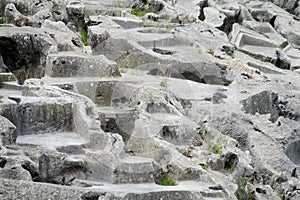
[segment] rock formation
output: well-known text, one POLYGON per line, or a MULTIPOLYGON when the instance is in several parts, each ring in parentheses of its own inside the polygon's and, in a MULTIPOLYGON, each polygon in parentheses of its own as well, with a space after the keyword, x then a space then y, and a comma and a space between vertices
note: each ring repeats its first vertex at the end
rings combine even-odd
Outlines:
POLYGON ((140 200, 170 199, 175 200, 191 199, 198 200, 293 199, 300 199, 300 31, 300 5, 298 1, 203 0, 189 1, 146 0, 106 1, 84 0, 2 0, 0 6, 0 199, 6 200, 17 199, 140 200))

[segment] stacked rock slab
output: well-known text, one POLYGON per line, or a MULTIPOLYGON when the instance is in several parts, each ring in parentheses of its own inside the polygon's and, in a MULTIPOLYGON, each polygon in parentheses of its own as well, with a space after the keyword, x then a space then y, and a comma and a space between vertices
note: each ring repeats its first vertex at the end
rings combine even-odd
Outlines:
POLYGON ((206 200, 237 199, 299 199, 299 162, 300 121, 299 62, 299 3, 293 0, 285 1, 226 1, 220 0, 178 1, 147 0, 143 1, 45 0, 6 0, 0 2, 0 38, 0 180, 0 199, 155 199, 202 199, 206 200))

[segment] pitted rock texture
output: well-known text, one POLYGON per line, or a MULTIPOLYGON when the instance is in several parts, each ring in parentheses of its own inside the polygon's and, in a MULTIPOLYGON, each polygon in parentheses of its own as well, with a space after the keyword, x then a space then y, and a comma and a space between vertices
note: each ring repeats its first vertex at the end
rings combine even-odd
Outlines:
POLYGON ((0 193, 0 199, 29 199, 128 200, 151 199, 194 200, 299 199, 300 155, 300 43, 299 2, 294 0, 283 1, 279 0, 265 1, 235 0, 169 0, 127 0, 123 1, 69 0, 2 0, 0 4, 0 193))

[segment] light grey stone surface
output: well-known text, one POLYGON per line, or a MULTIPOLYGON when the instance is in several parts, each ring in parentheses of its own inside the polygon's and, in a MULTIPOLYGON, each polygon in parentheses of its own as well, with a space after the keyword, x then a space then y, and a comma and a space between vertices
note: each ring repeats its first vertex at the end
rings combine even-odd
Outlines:
POLYGON ((15 125, 6 118, 2 116, 0 116, 1 118, 0 122, 1 124, 1 145, 5 146, 6 145, 15 144, 17 136, 16 128, 15 125))
POLYGON ((0 70, 0 121, 1 126, 0 168, 0 199, 112 199, 201 199, 205 200, 264 199, 298 199, 299 183, 300 99, 298 19, 299 15, 296 1, 257 1, 241 0, 237 1, 207 0, 195 1, 173 0, 169 1, 155 0, 138 1, 54 0, 6 0, 0 2, 0 16, 4 15, 6 6, 6 21, 13 24, 0 24, 0 53, 4 64, 13 74, 0 70), (85 36, 81 30, 87 30, 87 39, 85 36), (21 84, 14 82, 13 75, 21 84))

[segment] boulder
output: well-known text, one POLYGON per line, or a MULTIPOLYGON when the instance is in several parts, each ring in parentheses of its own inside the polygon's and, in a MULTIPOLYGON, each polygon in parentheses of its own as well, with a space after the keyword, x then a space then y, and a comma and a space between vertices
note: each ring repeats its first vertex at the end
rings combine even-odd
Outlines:
POLYGON ((44 70, 46 63, 46 58, 51 46, 52 38, 44 33, 38 30, 27 27, 18 28, 10 27, 5 28, 1 27, 0 30, 0 53, 2 56, 4 63, 8 68, 16 77, 20 85, 24 83, 25 79, 34 77, 39 78, 44 75, 44 70))
POLYGON ((52 16, 50 11, 48 10, 43 10, 39 11, 32 16, 26 16, 20 13, 16 8, 14 4, 10 3, 5 7, 5 22, 9 24, 13 24, 17 26, 27 26, 40 27, 45 19, 51 18, 52 16))
POLYGON ((298 4, 297 0, 289 0, 285 1, 283 0, 272 0, 273 3, 277 5, 291 13, 295 13, 295 9, 297 8, 298 4))
POLYGON ((14 4, 10 3, 11 4, 7 4, 5 8, 5 14, 4 12, 5 18, 5 22, 9 24, 13 24, 17 26, 28 26, 32 25, 32 22, 30 22, 29 18, 21 14, 16 8, 14 4))
POLYGON ((85 14, 85 6, 83 2, 74 0, 75 1, 69 1, 66 6, 66 11, 67 19, 63 20, 67 23, 66 24, 71 30, 78 31, 82 30, 85 26, 85 20, 84 22, 85 14))
POLYGON ((293 48, 290 44, 289 46, 285 47, 282 52, 280 52, 283 57, 281 60, 283 60, 289 65, 291 70, 296 70, 300 68, 300 50, 298 49, 293 48))
POLYGON ((280 114, 280 112, 278 94, 274 92, 270 91, 263 91, 261 92, 241 101, 241 105, 242 104, 245 111, 253 115, 257 113, 262 114, 270 114, 270 121, 275 122, 278 118, 280 114))
POLYGON ((54 21, 49 20, 45 20, 40 28, 46 30, 46 34, 51 36, 50 37, 54 40, 53 44, 51 48, 51 52, 66 51, 71 51, 82 52, 83 42, 82 43, 82 38, 77 34, 72 31, 61 21, 54 22, 54 21))
POLYGON ((113 21, 119 25, 126 29, 133 28, 143 27, 143 21, 139 19, 126 17, 113 17, 112 20, 113 21))
POLYGON ((4 179, 19 180, 31 181, 31 176, 29 172, 21 167, 21 166, 8 166, 2 169, 0 167, 0 179, 4 179))
MULTIPOLYGON (((278 45, 278 41, 275 41, 268 37, 263 34, 257 32, 241 26, 237 23, 232 26, 232 31, 229 36, 231 43, 235 45, 239 50, 248 54, 260 60, 269 62, 273 62, 277 59, 276 52, 277 48, 279 47, 280 43, 278 45)), ((278 37, 280 36, 275 34, 277 38, 278 37)), ((280 41, 282 42, 282 38, 280 41)))
POLYGON ((81 54, 77 53, 70 53, 63 52, 56 54, 48 54, 48 61, 46 73, 48 76, 55 77, 95 77, 116 76, 121 75, 117 68, 116 63, 107 59, 106 57, 101 55, 97 56, 81 54))
POLYGON ((203 9, 203 10, 205 17, 204 23, 205 22, 216 28, 221 28, 225 23, 226 15, 222 13, 215 8, 211 7, 207 7, 203 9))
POLYGON ((294 17, 290 16, 277 16, 274 22, 274 27, 276 30, 276 31, 282 35, 288 40, 292 47, 297 48, 295 49, 300 49, 300 33, 299 29, 295 29, 294 27, 300 27, 300 22, 292 18, 294 17))
POLYGON ((0 144, 4 146, 7 145, 15 144, 16 143, 17 133, 16 126, 10 121, 6 118, 2 116, 0 116, 0 128, 1 126, 0 135, 1 140, 0 138, 1 143, 0 144))
POLYGON ((40 99, 28 97, 28 98, 12 98, 19 102, 17 105, 11 105, 1 110, 1 114, 12 121, 16 126, 19 134, 23 134, 23 135, 35 133, 45 133, 61 131, 71 131, 73 128, 72 102, 71 99, 60 98, 49 100, 41 98, 40 99))

